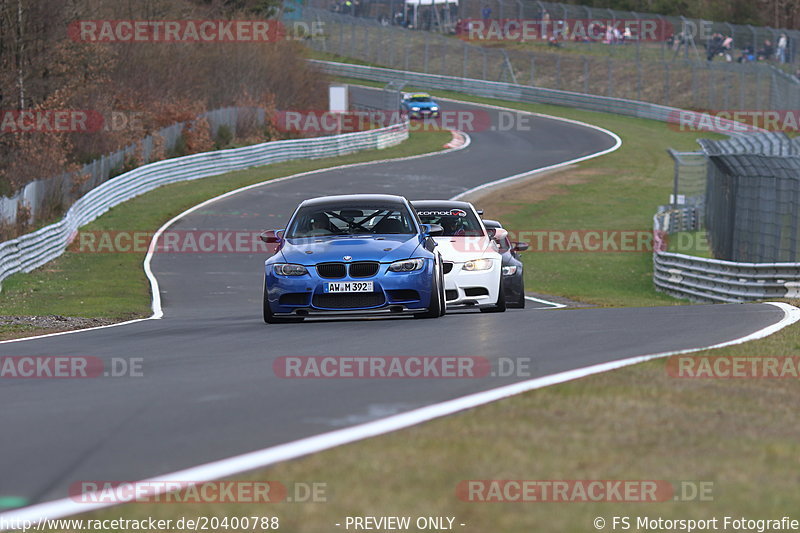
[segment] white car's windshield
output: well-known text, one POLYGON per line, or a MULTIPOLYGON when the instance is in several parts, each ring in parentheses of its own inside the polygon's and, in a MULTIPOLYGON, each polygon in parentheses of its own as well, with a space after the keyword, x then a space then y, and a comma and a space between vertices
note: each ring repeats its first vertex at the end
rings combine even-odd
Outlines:
POLYGON ((444 207, 438 208, 427 208, 417 209, 417 213, 423 224, 438 224, 442 226, 444 230, 441 236, 483 236, 484 232, 479 220, 471 210, 457 209, 444 207))

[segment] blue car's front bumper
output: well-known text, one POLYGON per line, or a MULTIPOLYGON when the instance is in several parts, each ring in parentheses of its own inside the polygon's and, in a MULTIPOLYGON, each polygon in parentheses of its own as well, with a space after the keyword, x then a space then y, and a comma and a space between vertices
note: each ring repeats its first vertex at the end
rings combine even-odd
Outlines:
POLYGON ((438 110, 437 111, 433 111, 429 109, 424 109, 424 108, 416 111, 412 110, 408 110, 408 116, 413 119, 434 118, 438 118, 440 114, 438 110))
POLYGON ((267 296, 270 307, 274 315, 293 316, 305 316, 313 314, 327 314, 332 315, 353 314, 412 313, 427 311, 430 306, 434 264, 432 259, 427 259, 422 269, 410 272, 388 272, 389 263, 382 263, 374 277, 360 277, 324 278, 318 275, 316 267, 308 266, 308 273, 301 276, 284 276, 275 274, 270 263, 265 265, 267 296), (325 284, 332 282, 349 282, 373 281, 373 292, 343 293, 325 293, 325 284))

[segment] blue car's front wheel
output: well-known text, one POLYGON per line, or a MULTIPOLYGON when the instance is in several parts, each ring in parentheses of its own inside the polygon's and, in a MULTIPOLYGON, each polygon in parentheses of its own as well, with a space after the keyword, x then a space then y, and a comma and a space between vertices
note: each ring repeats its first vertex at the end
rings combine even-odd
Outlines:
POLYGON ((429 308, 426 312, 414 315, 415 318, 437 318, 443 316, 446 311, 446 305, 444 291, 443 271, 441 266, 441 262, 438 256, 435 261, 434 272, 432 279, 432 285, 429 308))
POLYGON ((263 318, 265 323, 269 324, 299 322, 303 322, 303 317, 276 317, 272 311, 268 298, 268 289, 265 275, 263 291, 263 318))

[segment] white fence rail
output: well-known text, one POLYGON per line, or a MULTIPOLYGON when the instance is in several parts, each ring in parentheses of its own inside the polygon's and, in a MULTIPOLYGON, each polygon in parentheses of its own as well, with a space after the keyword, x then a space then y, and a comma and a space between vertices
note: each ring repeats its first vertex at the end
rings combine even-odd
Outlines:
POLYGON ((29 272, 62 254, 80 227, 92 221, 116 205, 166 184, 212 176, 232 171, 298 159, 312 159, 344 155, 361 150, 393 146, 408 138, 409 131, 408 122, 377 129, 320 138, 277 141, 235 149, 197 154, 151 163, 111 179, 90 191, 73 204, 62 220, 36 231, 0 244, 0 282, 17 272, 29 272))

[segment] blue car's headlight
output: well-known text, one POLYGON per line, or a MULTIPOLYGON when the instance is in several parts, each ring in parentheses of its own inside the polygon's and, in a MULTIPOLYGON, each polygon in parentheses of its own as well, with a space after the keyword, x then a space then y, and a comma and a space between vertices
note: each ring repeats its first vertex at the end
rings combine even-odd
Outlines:
POLYGON ((419 258, 413 258, 415 259, 410 259, 392 262, 387 270, 394 272, 408 272, 422 269, 425 263, 425 259, 419 258))
POLYGON ((437 111, 440 109, 436 106, 432 106, 431 109, 433 111, 437 111))
POLYGON ((502 274, 506 276, 513 275, 515 274, 517 270, 517 266, 515 265, 508 265, 502 267, 502 274))
POLYGON ((413 112, 414 111, 419 111, 420 109, 420 107, 415 106, 411 108, 413 112))
POLYGON ((273 265, 273 272, 278 275, 289 276, 299 276, 309 273, 305 266, 296 264, 277 263, 273 265))

